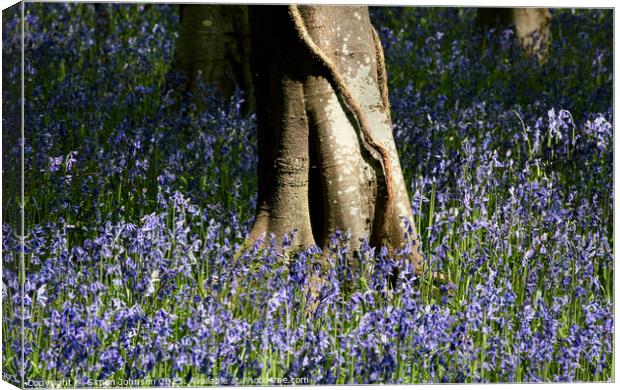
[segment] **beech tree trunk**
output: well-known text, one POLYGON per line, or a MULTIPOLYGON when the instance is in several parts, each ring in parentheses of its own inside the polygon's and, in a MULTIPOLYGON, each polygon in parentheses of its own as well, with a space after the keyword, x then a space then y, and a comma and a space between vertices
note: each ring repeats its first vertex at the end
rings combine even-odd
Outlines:
MULTIPOLYGON (((252 43, 252 65, 256 98, 259 159, 259 191, 256 218, 249 240, 256 240, 274 234, 278 243, 289 232, 297 230, 292 246, 306 247, 312 244, 326 245, 328 237, 338 230, 350 232, 350 244, 353 250, 359 248, 361 238, 367 237, 372 245, 385 245, 394 250, 405 242, 407 229, 413 229, 414 223, 408 195, 392 133, 381 47, 371 25, 367 7, 339 6, 297 6, 300 25, 294 24, 293 6, 249 6, 252 43), (308 46, 314 43, 335 69, 351 96, 342 93, 342 87, 322 61, 308 46), (382 151, 389 154, 387 160, 382 160, 382 151), (301 33, 304 28, 308 34, 304 41, 301 33), (368 134, 362 131, 365 122, 368 134), (355 112, 354 105, 362 110, 355 112)), ((420 255, 415 241, 412 260, 419 270, 420 255)))
POLYGON ((176 44, 173 68, 184 75, 186 82, 185 89, 191 90, 196 88, 199 76, 207 84, 214 84, 225 97, 230 97, 237 86, 247 94, 245 110, 253 110, 252 89, 252 79, 250 71, 250 41, 248 21, 247 6, 243 5, 211 5, 187 4, 180 6, 180 34, 176 44))
POLYGON ((550 28, 551 18, 551 12, 546 8, 478 8, 477 23, 481 28, 498 27, 508 27, 514 25, 516 37, 521 45, 528 54, 536 56, 540 62, 544 62, 548 55, 548 48, 551 38, 550 28))

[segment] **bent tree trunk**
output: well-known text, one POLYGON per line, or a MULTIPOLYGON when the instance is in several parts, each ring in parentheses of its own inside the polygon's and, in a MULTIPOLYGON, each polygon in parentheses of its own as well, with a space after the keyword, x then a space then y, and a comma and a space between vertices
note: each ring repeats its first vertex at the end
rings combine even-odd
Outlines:
POLYGON ((550 26, 551 20, 551 12, 546 8, 478 8, 476 25, 483 28, 496 27, 508 27, 514 25, 517 39, 528 55, 535 55, 540 62, 545 62, 548 54, 548 48, 551 38, 550 26))
MULTIPOLYGON (((289 232, 296 230, 292 246, 304 247, 314 244, 325 246, 329 237, 338 230, 350 232, 350 247, 357 250, 363 237, 369 238, 371 245, 385 245, 394 250, 405 242, 408 229, 414 229, 413 216, 391 128, 382 48, 370 22, 367 7, 333 6, 249 6, 252 43, 252 62, 257 109, 259 161, 259 193, 255 223, 250 235, 252 241, 274 234, 278 243, 289 232)), ((420 256, 416 239, 412 257, 416 269, 420 269, 420 256)))

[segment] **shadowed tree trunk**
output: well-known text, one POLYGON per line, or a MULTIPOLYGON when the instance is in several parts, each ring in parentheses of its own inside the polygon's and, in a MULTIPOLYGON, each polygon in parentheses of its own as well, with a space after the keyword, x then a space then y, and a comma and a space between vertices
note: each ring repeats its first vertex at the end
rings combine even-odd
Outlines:
POLYGON ((540 62, 545 62, 548 54, 548 48, 551 38, 550 28, 551 14, 547 8, 479 8, 476 22, 478 26, 483 28, 496 27, 504 27, 515 26, 515 33, 521 45, 528 54, 536 56, 540 62))
POLYGON ((206 84, 214 84, 225 97, 230 97, 237 86, 247 94, 245 110, 253 110, 252 87, 250 68, 250 42, 247 9, 246 5, 209 5, 188 4, 180 6, 180 34, 176 43, 173 69, 181 72, 186 80, 185 89, 191 90, 196 88, 199 75, 206 84))
MULTIPOLYGON (((249 239, 254 240, 273 234, 279 243, 287 232, 297 230, 292 246, 325 245, 329 236, 338 230, 350 232, 350 244, 353 250, 359 247, 361 238, 368 237, 372 246, 382 244, 394 249, 403 245, 408 228, 413 229, 414 223, 408 195, 392 133, 382 48, 370 21, 367 7, 335 6, 249 6, 252 43, 252 62, 257 109, 259 161, 259 193, 255 223, 249 239)), ((412 259, 419 270, 420 256, 415 242, 412 259)))
POLYGON ((105 39, 105 38, 109 33, 109 15, 107 9, 107 4, 101 3, 94 3, 95 19, 95 29, 97 37, 105 39))

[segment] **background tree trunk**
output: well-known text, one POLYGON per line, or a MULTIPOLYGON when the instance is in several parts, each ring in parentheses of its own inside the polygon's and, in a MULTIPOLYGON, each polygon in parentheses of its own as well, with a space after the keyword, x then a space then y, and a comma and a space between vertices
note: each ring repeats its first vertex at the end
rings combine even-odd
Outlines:
MULTIPOLYGON (((257 106, 259 157, 259 196, 256 220, 250 239, 255 240, 266 234, 274 234, 279 242, 284 234, 294 229, 299 231, 292 245, 303 247, 315 243, 324 247, 329 236, 337 231, 349 231, 351 235, 350 245, 354 250, 359 247, 361 238, 368 237, 372 246, 384 244, 393 249, 402 245, 408 228, 413 228, 413 216, 392 133, 382 66, 376 60, 382 56, 381 47, 375 43, 367 7, 331 6, 299 6, 299 16, 311 39, 332 63, 346 85, 354 101, 361 109, 369 130, 369 135, 362 134, 360 119, 345 96, 338 91, 333 75, 309 49, 292 20, 290 9, 283 6, 250 6, 250 24, 252 40, 252 60, 257 106), (382 166, 381 156, 370 144, 374 142, 381 144, 389 152, 388 167, 382 166), (387 207, 386 171, 391 171, 393 200, 392 207, 387 207)), ((416 243, 412 260, 418 265, 420 258, 416 243)))
POLYGON ((535 55, 541 62, 545 61, 548 55, 548 48, 551 38, 550 28, 551 14, 547 8, 479 8, 476 23, 482 28, 515 26, 515 33, 521 45, 528 54, 535 55))
POLYGON ((209 5, 187 4, 180 6, 180 34, 176 44, 173 68, 183 74, 186 80, 186 90, 196 89, 199 73, 206 84, 214 84, 225 97, 231 97, 237 86, 246 93, 246 110, 254 111, 254 103, 252 97, 252 79, 250 71, 250 43, 247 6, 243 5, 209 5))
POLYGON ((101 3, 94 3, 95 18, 96 20, 95 29, 97 37, 105 39, 105 38, 109 33, 109 14, 107 8, 107 4, 101 3))

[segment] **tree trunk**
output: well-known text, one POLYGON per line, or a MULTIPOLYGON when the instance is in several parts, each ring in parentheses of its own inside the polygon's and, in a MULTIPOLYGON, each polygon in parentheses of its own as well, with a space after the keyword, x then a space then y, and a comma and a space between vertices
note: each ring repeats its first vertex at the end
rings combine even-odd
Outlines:
POLYGON ((508 27, 514 25, 517 38, 524 49, 529 55, 535 55, 541 63, 545 61, 548 55, 548 48, 551 38, 550 28, 551 14, 547 8, 478 8, 477 25, 484 28, 495 27, 508 27))
POLYGON ((108 36, 109 32, 109 15, 107 9, 107 4, 101 3, 94 3, 95 19, 95 30, 97 38, 104 39, 108 36))
POLYGON ((182 73, 186 81, 185 89, 192 90, 196 88, 199 76, 207 84, 214 84, 225 97, 231 97, 237 86, 246 93, 246 110, 253 110, 252 87, 250 68, 250 42, 247 9, 246 5, 208 5, 188 4, 180 6, 181 25, 179 37, 176 44, 173 68, 182 73))
MULTIPOLYGON (((314 244, 325 247, 329 236, 338 230, 350 232, 350 245, 353 250, 359 249, 360 239, 367 237, 372 245, 385 245, 394 250, 405 243, 407 229, 413 229, 414 223, 408 195, 392 133, 382 49, 370 22, 367 7, 333 6, 250 6, 250 25, 252 40, 252 63, 257 106, 259 161, 259 192, 256 220, 249 239, 254 240, 273 234, 278 242, 290 231, 297 230, 292 246, 304 247, 314 244)), ((411 259, 419 270, 420 257, 416 241, 411 259)))

